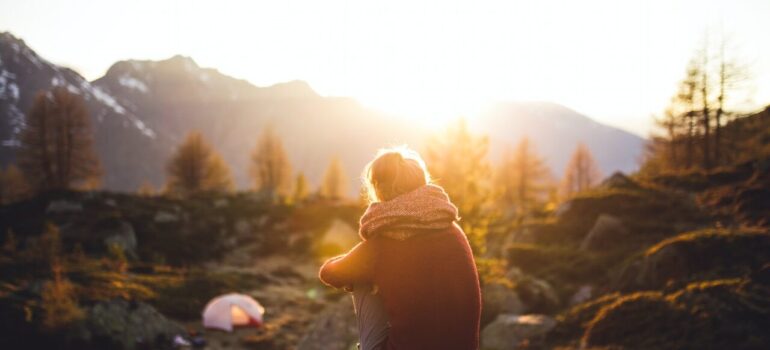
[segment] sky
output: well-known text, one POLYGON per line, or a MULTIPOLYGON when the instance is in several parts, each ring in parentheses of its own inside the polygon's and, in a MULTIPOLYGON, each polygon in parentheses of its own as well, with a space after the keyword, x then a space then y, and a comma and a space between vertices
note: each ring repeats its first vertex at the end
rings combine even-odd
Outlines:
POLYGON ((49 61, 73 68, 90 80, 100 77, 116 61, 128 59, 165 59, 178 54, 192 57, 198 64, 262 86, 298 79, 306 81, 322 96, 352 96, 371 108, 432 123, 462 116, 469 118, 493 101, 548 101, 563 104, 594 119, 645 136, 651 129, 651 116, 664 110, 696 49, 703 45, 704 37, 729 36, 729 53, 747 65, 752 77, 740 99, 747 110, 770 103, 770 47, 765 39, 770 30, 770 0, 667 0, 499 1, 335 0, 327 1, 131 0, 0 0, 0 31, 11 31, 49 61))

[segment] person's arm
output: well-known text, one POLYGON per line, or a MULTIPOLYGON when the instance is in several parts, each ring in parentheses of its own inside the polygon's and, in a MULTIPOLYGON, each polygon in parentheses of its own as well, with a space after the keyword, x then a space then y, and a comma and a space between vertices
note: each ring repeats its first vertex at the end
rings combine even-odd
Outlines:
POLYGON ((357 283, 361 283, 372 282, 372 278, 375 258, 371 241, 365 241, 358 244, 347 253, 330 259, 325 262, 320 269, 319 273, 319 277, 322 282, 330 286, 337 288, 349 287, 357 283))

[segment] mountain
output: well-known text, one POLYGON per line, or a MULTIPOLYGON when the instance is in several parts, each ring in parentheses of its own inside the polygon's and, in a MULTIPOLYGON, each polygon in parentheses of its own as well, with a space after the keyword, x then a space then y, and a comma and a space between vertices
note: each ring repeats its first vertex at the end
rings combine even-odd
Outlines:
POLYGON ((33 51, 21 40, 8 33, 0 33, 0 162, 4 165, 12 161, 19 144, 19 134, 24 126, 24 115, 31 106, 36 92, 56 86, 64 86, 71 92, 81 95, 85 101, 92 118, 92 125, 95 132, 95 144, 105 172, 104 183, 108 188, 127 189, 120 184, 130 183, 134 178, 150 176, 156 170, 148 165, 144 160, 145 155, 156 154, 156 135, 144 125, 139 117, 118 103, 114 98, 99 88, 94 86, 73 70, 55 65, 42 58, 33 51))
MULTIPOLYGON (((396 143, 410 143, 421 138, 418 129, 407 128, 405 122, 394 123, 384 115, 368 110, 349 98, 320 97, 306 82, 295 81, 264 87, 257 87, 245 81, 224 75, 213 69, 200 67, 189 57, 176 56, 164 61, 124 61, 114 64, 103 77, 94 81, 93 85, 115 97, 116 101, 134 114, 142 116, 142 122, 157 134, 165 159, 189 130, 200 130, 231 166, 237 182, 242 186, 249 186, 248 174, 250 154, 262 129, 269 124, 282 137, 293 166, 306 174, 313 183, 318 184, 332 156, 340 156, 350 178, 350 190, 357 190, 357 176, 363 166, 380 146, 396 143)), ((150 180, 157 184, 163 181, 163 164, 157 164, 159 171, 150 180)))
MULTIPOLYGON (((351 194, 358 190, 358 174, 379 147, 404 143, 421 150, 426 136, 433 132, 404 119, 395 118, 366 108, 351 98, 319 96, 305 81, 294 81, 262 87, 223 74, 214 69, 200 67, 190 57, 176 56, 162 61, 132 60, 116 62, 100 79, 90 82, 74 71, 48 62, 11 34, 2 32, 0 39, 0 164, 12 163, 18 144, 18 134, 24 124, 24 113, 30 108, 35 92, 60 85, 83 96, 88 105, 94 125, 96 146, 105 170, 104 187, 114 190, 134 190, 146 181, 160 188, 165 180, 165 165, 175 148, 190 130, 200 130, 227 161, 238 184, 244 188, 250 185, 248 175, 250 154, 262 129, 270 124, 282 137, 294 169, 303 171, 313 184, 318 185, 331 158, 339 155, 350 178, 351 194)), ((497 105, 471 121, 480 132, 491 135, 492 159, 496 161, 505 144, 515 144, 521 135, 529 135, 558 176, 577 142, 585 141, 594 153, 605 175, 616 170, 630 171, 636 168, 636 158, 641 152, 643 140, 635 135, 597 123, 588 118, 559 105, 546 103, 508 103, 497 105)))
POLYGON ((490 135, 492 141, 491 154, 493 160, 499 159, 505 146, 513 147, 520 138, 528 136, 556 175, 562 174, 576 146, 580 143, 587 144, 605 177, 618 170, 628 173, 636 170, 645 142, 643 138, 623 130, 599 123, 575 111, 557 104, 545 102, 510 102, 499 103, 482 112, 475 124, 479 130, 490 135))

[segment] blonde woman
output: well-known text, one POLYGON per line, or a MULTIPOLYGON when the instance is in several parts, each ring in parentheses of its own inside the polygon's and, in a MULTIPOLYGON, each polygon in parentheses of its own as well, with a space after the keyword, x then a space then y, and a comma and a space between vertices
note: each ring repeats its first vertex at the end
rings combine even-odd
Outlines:
POLYGON ((352 291, 359 329, 360 348, 364 350, 446 349, 469 350, 477 349, 479 344, 479 325, 481 306, 478 275, 470 246, 461 228, 457 225, 458 211, 442 188, 432 183, 424 162, 416 152, 405 148, 383 149, 365 168, 362 179, 371 203, 360 220, 359 235, 363 241, 346 254, 328 260, 320 269, 319 278, 328 285, 352 291))

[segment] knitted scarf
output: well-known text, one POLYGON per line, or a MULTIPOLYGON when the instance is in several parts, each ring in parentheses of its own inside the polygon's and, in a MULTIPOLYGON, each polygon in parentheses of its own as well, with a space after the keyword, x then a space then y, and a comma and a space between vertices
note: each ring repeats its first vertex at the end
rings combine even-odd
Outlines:
POLYGON ((428 184, 384 202, 377 202, 370 204, 360 220, 360 227, 359 234, 362 239, 366 240, 381 234, 387 237, 402 240, 406 239, 414 235, 416 230, 446 228, 452 225, 454 221, 458 220, 458 210, 451 202, 448 196, 440 186, 428 184))

